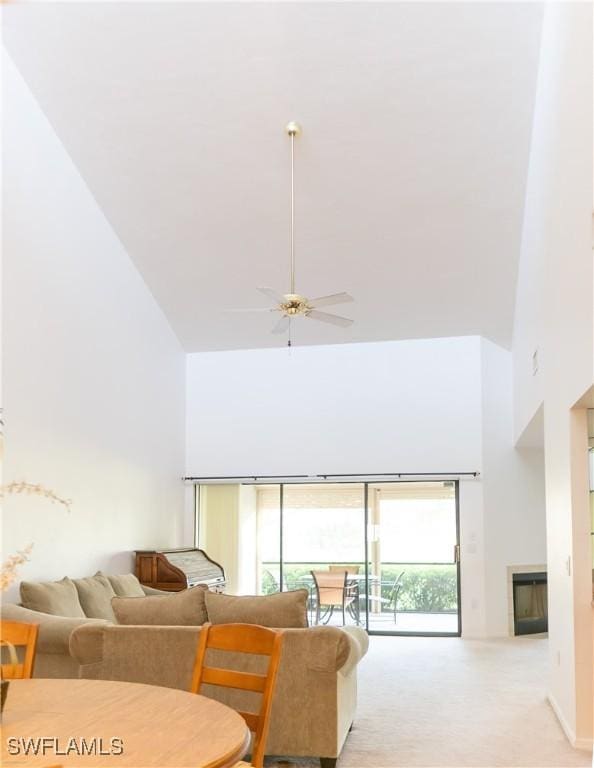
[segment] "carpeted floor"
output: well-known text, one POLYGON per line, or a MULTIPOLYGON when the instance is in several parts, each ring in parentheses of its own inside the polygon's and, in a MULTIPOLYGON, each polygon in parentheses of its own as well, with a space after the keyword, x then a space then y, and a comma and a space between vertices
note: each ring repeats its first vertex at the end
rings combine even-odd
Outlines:
MULTIPOLYGON (((546 673, 547 641, 545 637, 489 641, 473 641, 449 638, 371 637, 370 651, 360 666, 358 715, 338 763, 338 768, 439 768, 569 768, 592 765, 591 754, 570 747, 546 699, 546 673)), ((318 761, 280 760, 267 761, 267 766, 317 766, 318 761)))

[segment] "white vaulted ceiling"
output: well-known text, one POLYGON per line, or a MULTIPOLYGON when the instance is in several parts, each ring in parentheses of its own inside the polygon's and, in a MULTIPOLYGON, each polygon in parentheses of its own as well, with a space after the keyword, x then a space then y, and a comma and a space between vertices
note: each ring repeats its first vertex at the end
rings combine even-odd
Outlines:
POLYGON ((282 128, 289 119, 297 119, 305 129, 296 146, 297 290, 309 296, 348 290, 357 302, 335 310, 356 320, 347 331, 306 320, 295 322, 294 342, 305 344, 479 334, 508 347, 510 343, 537 70, 542 9, 540 3, 162 3, 18 3, 4 7, 4 43, 187 351, 275 346, 285 341, 269 333, 273 316, 226 314, 225 308, 267 305, 256 286, 288 291, 289 145, 282 128))

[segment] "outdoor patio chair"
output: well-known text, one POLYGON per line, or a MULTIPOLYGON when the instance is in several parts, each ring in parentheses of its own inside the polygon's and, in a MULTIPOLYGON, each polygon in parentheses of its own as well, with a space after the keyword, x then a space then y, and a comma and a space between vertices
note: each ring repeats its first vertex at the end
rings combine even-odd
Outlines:
POLYGON ((264 569, 262 572, 263 580, 267 578, 273 589, 273 592, 280 592, 280 587, 279 582, 274 574, 268 569, 264 569))
POLYGON ((353 575, 359 574, 360 569, 360 565, 329 565, 329 572, 339 572, 341 573, 345 571, 350 575, 355 574, 353 575))
POLYGON ((353 618, 359 624, 359 596, 358 583, 349 583, 347 570, 343 569, 339 571, 311 571, 315 589, 316 605, 316 624, 329 623, 335 608, 341 609, 343 627, 346 622, 346 610, 353 618))
MULTIPOLYGON (((403 579, 406 571, 402 571, 395 579, 391 586, 389 597, 383 597, 380 595, 369 594, 367 599, 371 602, 375 601, 380 603, 383 607, 385 605, 390 606, 393 613, 394 623, 397 623, 397 608, 398 598, 403 586, 403 579)), ((385 581, 380 583, 384 585, 385 581)))
MULTIPOLYGON (((265 569, 262 572, 263 577, 268 580, 268 582, 272 587, 272 591, 276 593, 281 591, 280 585, 279 581, 272 571, 265 569)), ((304 585, 298 581, 289 582, 285 579, 283 579, 283 591, 293 591, 299 589, 303 589, 304 585)))

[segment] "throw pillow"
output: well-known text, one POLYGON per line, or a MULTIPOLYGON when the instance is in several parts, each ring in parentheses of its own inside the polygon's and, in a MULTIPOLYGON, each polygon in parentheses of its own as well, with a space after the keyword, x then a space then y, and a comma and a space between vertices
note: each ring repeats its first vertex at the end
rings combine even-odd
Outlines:
POLYGON ((20 582, 20 592, 22 605, 27 609, 58 616, 77 618, 85 618, 85 614, 81 605, 75 585, 67 576, 61 580, 54 582, 20 582))
MULTIPOLYGON (((120 597, 144 597, 145 594, 139 581, 135 575, 131 573, 126 574, 114 575, 106 575, 116 595, 120 597)), ((96 575, 104 575, 100 570, 96 575)))
POLYGON ((114 622, 115 618, 111 604, 111 599, 115 596, 115 592, 109 580, 103 575, 99 573, 95 575, 96 576, 72 580, 78 593, 79 601, 86 616, 90 618, 99 618, 114 622))
POLYGON ((212 624, 235 623, 243 623, 254 624, 274 628, 302 628, 308 626, 307 613, 308 589, 298 590, 262 596, 235 596, 211 592, 206 592, 205 599, 208 619, 212 624))
POLYGON ((198 586, 164 596, 159 595, 139 597, 113 597, 111 603, 114 613, 119 624, 130 625, 199 626, 207 622, 207 616, 204 599, 207 588, 203 586, 198 586))

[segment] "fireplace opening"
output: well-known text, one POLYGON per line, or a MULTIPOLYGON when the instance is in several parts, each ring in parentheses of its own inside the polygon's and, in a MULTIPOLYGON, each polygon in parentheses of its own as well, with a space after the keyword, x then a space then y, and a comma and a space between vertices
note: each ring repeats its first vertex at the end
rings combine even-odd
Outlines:
POLYGON ((513 587, 514 635, 521 635, 548 632, 547 579, 547 572, 534 572, 532 573, 514 573, 512 581, 513 587))

